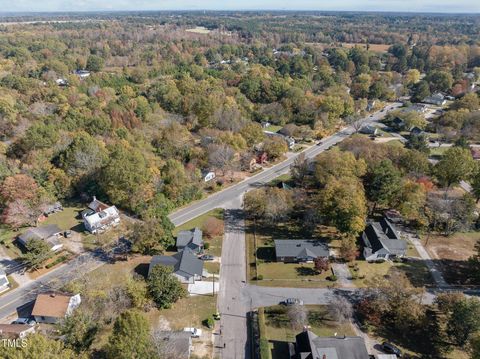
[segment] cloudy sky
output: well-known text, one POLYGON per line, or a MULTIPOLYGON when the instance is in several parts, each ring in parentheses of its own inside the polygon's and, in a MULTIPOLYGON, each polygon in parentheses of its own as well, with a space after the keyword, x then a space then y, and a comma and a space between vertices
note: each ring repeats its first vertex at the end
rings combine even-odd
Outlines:
POLYGON ((238 10, 265 9, 290 10, 343 10, 366 11, 398 11, 421 12, 443 12, 480 13, 480 0, 339 0, 335 1, 329 0, 243 0, 239 1, 217 0, 0 0, 0 12, 17 11, 87 11, 122 10, 238 10))

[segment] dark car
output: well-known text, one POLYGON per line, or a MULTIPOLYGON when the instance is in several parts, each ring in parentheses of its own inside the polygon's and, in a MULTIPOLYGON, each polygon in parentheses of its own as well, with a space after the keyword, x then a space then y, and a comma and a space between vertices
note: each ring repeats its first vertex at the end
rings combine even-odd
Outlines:
POLYGON ((382 345, 382 350, 387 353, 389 354, 393 354, 400 358, 402 354, 401 350, 394 345, 388 342, 383 342, 382 345))
POLYGON ((200 256, 199 259, 200 259, 204 261, 212 261, 214 258, 214 256, 205 254, 205 255, 200 256))
POLYGON ((302 305, 304 304, 303 300, 296 298, 287 298, 282 302, 280 303, 287 306, 296 305, 302 305))

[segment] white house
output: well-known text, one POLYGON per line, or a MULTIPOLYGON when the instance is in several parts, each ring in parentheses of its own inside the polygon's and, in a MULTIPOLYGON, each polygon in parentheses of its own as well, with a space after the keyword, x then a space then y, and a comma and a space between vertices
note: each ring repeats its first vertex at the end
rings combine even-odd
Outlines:
POLYGON ((202 173, 202 177, 204 181, 204 182, 208 182, 216 178, 216 176, 215 172, 211 171, 203 171, 202 173))
POLYGON ((32 313, 37 323, 44 323, 53 324, 66 317, 72 314, 73 311, 80 305, 81 301, 80 294, 70 295, 52 292, 52 293, 38 294, 33 308, 32 313))
POLYGON ((6 272, 2 269, 0 269, 0 293, 1 293, 9 289, 10 287, 9 280, 8 280, 6 272))
POLYGON ((79 70, 75 71, 75 73, 79 78, 83 80, 84 79, 88 78, 90 76, 90 72, 86 70, 79 70))
POLYGON ((109 206, 102 202, 97 200, 94 195, 93 200, 89 205, 87 209, 82 212, 82 216, 86 230, 94 234, 105 230, 111 227, 117 226, 120 222, 120 216, 118 211, 115 206, 109 206))

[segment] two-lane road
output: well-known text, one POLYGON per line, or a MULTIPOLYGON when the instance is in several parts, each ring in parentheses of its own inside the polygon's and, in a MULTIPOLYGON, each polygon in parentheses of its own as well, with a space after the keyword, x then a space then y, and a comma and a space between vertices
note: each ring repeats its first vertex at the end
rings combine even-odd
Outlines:
MULTIPOLYGON (((322 139, 321 145, 314 145, 299 153, 291 155, 284 161, 269 168, 264 169, 263 171, 236 184, 188 206, 173 213, 169 216, 170 220, 177 226, 189 221, 190 220, 215 208, 224 207, 226 203, 240 196, 245 192, 251 189, 265 184, 280 176, 289 172, 291 166, 300 153, 304 153, 306 158, 313 158, 326 150, 332 146, 337 144, 347 138, 354 133, 353 127, 347 127, 333 135, 322 139)), ((401 103, 395 103, 386 107, 385 110, 377 112, 366 118, 365 124, 376 122, 380 120, 390 111, 401 106, 401 103)))

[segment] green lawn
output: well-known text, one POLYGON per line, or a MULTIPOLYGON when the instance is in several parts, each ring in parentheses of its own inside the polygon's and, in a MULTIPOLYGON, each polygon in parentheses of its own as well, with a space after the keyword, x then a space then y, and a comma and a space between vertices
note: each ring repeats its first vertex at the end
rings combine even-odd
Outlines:
MULTIPOLYGON (((262 339, 267 339, 272 359, 278 359, 289 358, 287 347, 287 343, 295 341, 295 336, 301 332, 302 328, 293 328, 287 313, 288 308, 284 306, 263 307, 264 315, 259 310, 259 316, 262 339)), ((305 305, 308 312, 306 325, 310 326, 311 331, 320 336, 333 336, 334 334, 351 336, 355 335, 352 327, 350 323, 339 323, 332 319, 328 311, 326 306, 318 305, 305 305)))
POLYGON ((428 286, 434 284, 433 280, 428 269, 422 261, 411 261, 403 263, 395 263, 388 261, 380 263, 369 263, 363 260, 354 261, 359 270, 355 272, 352 268, 350 268, 352 275, 356 275, 359 277, 352 282, 358 287, 368 287, 372 281, 374 281, 378 278, 387 278, 394 271, 400 271, 405 273, 410 280, 411 284, 416 287, 428 286))
POLYGON ((55 224, 63 230, 73 230, 77 232, 81 233, 85 231, 83 223, 80 212, 86 208, 86 207, 79 204, 72 204, 68 206, 65 206, 63 211, 52 214, 48 216, 46 220, 39 225, 55 224))
POLYGON ((267 127, 264 130, 266 131, 275 132, 275 133, 279 131, 279 130, 283 128, 283 126, 273 125, 271 125, 267 127))
MULTIPOLYGON (((203 229, 205 223, 208 218, 213 217, 218 219, 223 220, 224 214, 224 210, 220 208, 217 208, 195 218, 190 221, 175 228, 173 233, 175 237, 179 231, 186 230, 190 230, 196 227, 203 229)), ((204 236, 204 241, 210 245, 209 249, 204 252, 216 256, 221 256, 221 251, 222 245, 223 235, 209 239, 204 236)))
POLYGON ((435 157, 442 157, 444 154, 450 147, 433 147, 435 148, 430 148, 430 156, 435 157))

